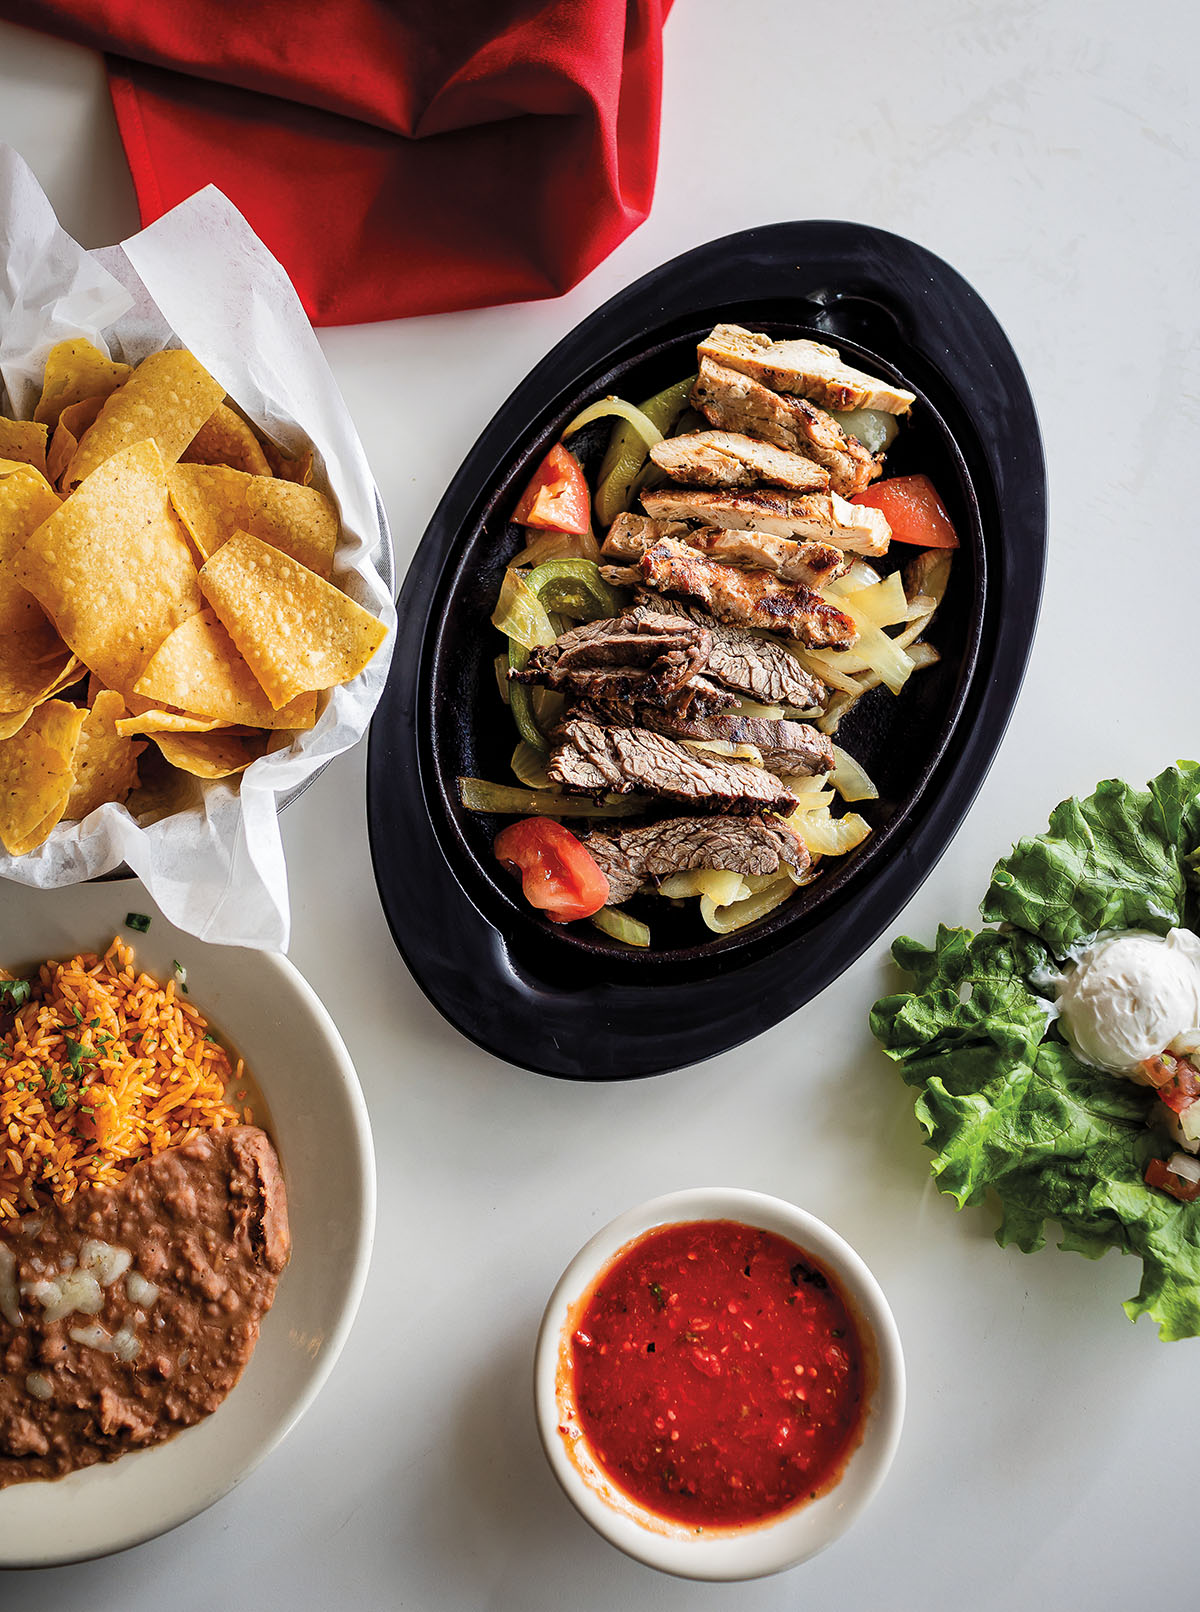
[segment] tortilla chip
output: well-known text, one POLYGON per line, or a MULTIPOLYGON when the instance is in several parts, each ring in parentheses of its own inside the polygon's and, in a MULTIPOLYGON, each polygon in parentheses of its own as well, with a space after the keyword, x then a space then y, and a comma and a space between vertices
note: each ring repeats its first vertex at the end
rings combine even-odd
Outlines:
POLYGON ((154 736, 163 732, 197 732, 204 733, 216 730, 228 730, 232 725, 220 718, 214 719, 185 712, 167 711, 153 707, 139 714, 123 717, 117 723, 117 732, 125 736, 142 735, 154 736))
POLYGON ((28 421, 16 421, 0 416, 0 458, 27 463, 46 475, 46 455, 48 432, 46 425, 28 421))
POLYGON ((23 727, 35 710, 35 706, 31 705, 23 709, 12 713, 0 713, 0 741, 10 738, 23 727))
POLYGON ((131 690, 154 651, 178 624, 202 607, 195 565, 183 531, 169 501, 164 463, 154 441, 141 441, 112 456, 40 526, 13 561, 13 574, 37 599, 80 659, 109 687, 123 693, 131 690))
POLYGON ((329 688, 347 681, 361 672, 387 635, 382 623, 330 583, 247 532, 237 532, 200 570, 200 588, 277 711, 301 693, 329 688))
POLYGON ((39 626, 30 630, 0 636, 0 713, 12 713, 43 701, 78 678, 81 673, 78 663, 50 623, 44 620, 39 626))
POLYGON ((31 720, 35 729, 47 744, 60 751, 69 759, 73 759, 87 714, 84 708, 63 700, 52 699, 40 705, 31 720))
POLYGON ((66 407, 86 398, 97 397, 102 401, 123 384, 132 372, 129 365, 112 361, 84 337, 58 343, 50 352, 46 362, 42 395, 34 412, 34 420, 53 428, 66 407))
POLYGON ((86 713, 74 758, 74 780, 64 813, 66 819, 81 820, 105 802, 122 803, 139 782, 137 759, 146 746, 124 737, 117 731, 116 723, 126 709, 119 693, 104 689, 99 693, 91 710, 86 713))
POLYGON ((78 445, 78 440, 95 421, 105 401, 104 396, 92 396, 64 408, 54 429, 47 460, 47 476, 57 486, 64 482, 69 465, 78 445))
POLYGON ((192 354, 179 349, 150 354, 137 368, 128 381, 108 398, 94 423, 83 435, 66 473, 65 487, 73 489, 109 458, 142 441, 154 439, 165 462, 173 465, 223 399, 226 392, 192 354))
POLYGON ((311 483, 313 466, 313 451, 311 447, 306 447, 295 455, 289 454, 268 438, 261 438, 260 442, 275 478, 306 486, 311 483))
POLYGON ((315 489, 214 465, 178 465, 167 473, 173 502, 203 561, 208 559, 238 531, 246 531, 328 580, 339 531, 338 514, 331 501, 315 489))
POLYGON ((158 733, 149 735, 171 765, 197 777, 213 779, 227 777, 242 772, 266 751, 266 735, 234 735, 218 731, 210 733, 158 733))
POLYGON ((221 404, 203 425, 181 456, 180 462, 233 468, 253 475, 272 476, 271 467, 256 436, 245 420, 226 404, 221 404))
POLYGON ((300 695, 280 710, 275 710, 246 662, 211 608, 205 608, 175 629, 155 653, 138 682, 136 692, 189 711, 199 712, 230 723, 270 729, 309 729, 315 724, 317 699, 315 691, 300 695))
POLYGON ((126 798, 124 805, 141 826, 147 826, 164 818, 200 805, 202 800, 202 788, 199 780, 169 764, 155 744, 148 744, 139 762, 139 786, 126 798))
POLYGON ((42 475, 29 466, 21 466, 17 472, 0 476, 0 634, 25 632, 45 626, 45 615, 37 601, 13 576, 10 562, 40 524, 56 511, 61 502, 42 475))
POLYGON ((73 776, 73 760, 85 714, 81 709, 55 701, 40 706, 14 736, 0 743, 0 841, 11 855, 23 855, 44 841, 62 817, 70 793, 73 776))

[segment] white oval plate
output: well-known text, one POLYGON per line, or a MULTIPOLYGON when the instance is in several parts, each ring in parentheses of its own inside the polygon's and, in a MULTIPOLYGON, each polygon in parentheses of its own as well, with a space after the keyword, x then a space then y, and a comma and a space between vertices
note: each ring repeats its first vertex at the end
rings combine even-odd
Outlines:
POLYGON ((137 880, 123 881, 50 891, 7 886, 0 904, 0 967, 20 966, 85 950, 104 950, 115 934, 133 945, 138 964, 165 982, 176 960, 186 969, 190 999, 243 1060, 269 1111, 267 1125, 280 1155, 288 1192, 293 1251, 254 1353, 238 1385, 213 1415, 162 1445, 49 1482, 18 1483, 0 1491, 0 1567, 46 1566, 85 1560, 143 1542, 193 1517, 233 1488, 279 1443, 317 1395, 340 1352, 358 1307, 369 1263, 375 1220, 375 1167, 366 1108, 351 1060, 331 1017, 297 970, 281 955, 206 944, 176 929, 156 911, 137 880), (132 910, 152 916, 148 934, 127 931, 124 918, 132 910))

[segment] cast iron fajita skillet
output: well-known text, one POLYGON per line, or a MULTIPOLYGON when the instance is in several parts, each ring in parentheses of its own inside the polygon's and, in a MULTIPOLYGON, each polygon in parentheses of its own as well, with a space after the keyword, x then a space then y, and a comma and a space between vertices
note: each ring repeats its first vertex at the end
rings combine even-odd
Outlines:
MULTIPOLYGON (((432 518, 400 594, 398 640, 388 684, 372 725, 368 770, 368 819, 376 878, 392 934, 420 987, 457 1029, 496 1055, 539 1072, 582 1079, 632 1078, 685 1065, 737 1045, 803 1005, 864 951, 928 876, 971 804, 1008 724, 1032 643, 1046 553, 1045 464, 1031 395, 1012 348, 988 309, 954 269, 898 236, 845 222, 770 225, 709 243, 667 263, 609 301, 565 338, 513 393, 475 444, 432 518), (632 951, 585 924, 553 926, 522 903, 518 886, 490 855, 502 819, 463 811, 454 781, 463 773, 508 783, 515 730, 496 690, 493 660, 502 643, 489 622, 505 564, 524 539, 506 520, 533 467, 580 406, 611 391, 635 401, 695 370, 695 341, 720 321, 830 341, 853 363, 903 383, 919 397, 888 458, 886 475, 925 470, 936 482, 962 539, 947 598, 928 636, 943 655, 937 667, 915 673, 899 699, 880 689, 862 700, 836 735, 879 785, 881 799, 860 808, 876 833, 760 924, 728 937, 709 936, 695 913, 648 900, 640 910, 655 934, 650 951, 632 951)), ((916 551, 895 544, 886 566, 902 563, 916 551)))

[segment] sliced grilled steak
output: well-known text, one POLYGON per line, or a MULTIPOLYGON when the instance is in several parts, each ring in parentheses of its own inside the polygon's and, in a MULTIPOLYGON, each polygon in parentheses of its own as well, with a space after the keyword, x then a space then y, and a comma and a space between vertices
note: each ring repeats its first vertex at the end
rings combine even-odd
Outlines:
POLYGON ((825 685, 805 670, 780 641, 762 637, 748 630, 717 621, 695 606, 648 593, 640 596, 633 615, 646 608, 653 614, 672 614, 707 625, 713 643, 704 675, 765 705, 784 705, 803 710, 822 708, 828 692, 825 685))
MULTIPOLYGON (((874 456, 857 439, 847 433, 831 415, 807 400, 779 395, 750 377, 705 358, 700 361, 699 374, 691 393, 691 401, 710 423, 727 431, 752 433, 778 448, 809 458, 826 472, 830 488, 846 497, 861 491, 880 473, 883 458, 874 456)), ((705 477, 695 476, 690 479, 705 485, 705 477)))
POLYGON ((915 394, 845 364, 836 349, 807 339, 772 340, 768 335, 721 323, 697 348, 698 356, 746 373, 776 391, 804 397, 827 409, 844 410, 867 408, 905 415, 915 401, 915 394))
POLYGON ((547 768, 550 779, 567 789, 590 794, 641 792, 663 796, 701 807, 742 814, 765 810, 787 814, 796 804, 796 797, 773 774, 754 766, 702 756, 669 737, 641 728, 616 727, 569 714, 556 733, 556 744, 547 768))
POLYGON ((760 531, 784 538, 805 538, 834 545, 843 550, 874 556, 886 554, 892 532, 882 512, 867 506, 853 505, 835 494, 793 494, 767 489, 732 492, 674 486, 644 491, 641 502, 651 518, 689 519, 725 528, 760 531))
POLYGON ((691 528, 681 523, 658 521, 628 513, 615 520, 601 548, 602 556, 626 562, 630 570, 653 545, 668 536, 725 564, 772 571, 785 580, 816 589, 842 574, 847 567, 842 551, 830 545, 812 542, 799 542, 761 532, 748 532, 714 526, 691 528))
POLYGON ((697 691, 693 682, 708 660, 712 637, 703 623, 683 621, 669 614, 641 613, 587 623, 560 636, 552 645, 532 649, 524 669, 509 671, 510 680, 526 684, 540 683, 550 688, 601 700, 639 700, 652 705, 689 704, 695 692, 705 693, 707 710, 721 706, 720 692, 704 681, 697 691))
POLYGON ((684 716, 673 710, 662 710, 632 702, 613 706, 585 705, 574 708, 572 714, 605 725, 643 727, 679 740, 697 742, 715 741, 738 745, 752 745, 758 749, 767 770, 784 777, 813 776, 831 771, 836 763, 831 739, 809 724, 792 720, 777 720, 730 715, 684 716))
POLYGON ((673 873, 706 869, 723 869, 747 875, 770 875, 785 864, 803 872, 812 861, 806 847, 787 826, 754 817, 713 816, 709 817, 680 817, 610 835, 593 831, 582 842, 608 877, 612 905, 628 900, 653 879, 666 877, 673 873))
POLYGON ((830 473, 813 459, 733 431, 715 430, 695 432, 661 442, 650 449, 650 458, 674 481, 713 487, 751 487, 762 482, 801 492, 822 491, 830 487, 830 473))
POLYGON ((672 539, 665 539, 646 552, 639 564, 645 584, 657 591, 679 595, 703 604, 720 620, 750 627, 780 631, 812 647, 850 646, 859 635, 851 619, 802 585, 784 582, 767 570, 741 570, 716 563, 672 539))

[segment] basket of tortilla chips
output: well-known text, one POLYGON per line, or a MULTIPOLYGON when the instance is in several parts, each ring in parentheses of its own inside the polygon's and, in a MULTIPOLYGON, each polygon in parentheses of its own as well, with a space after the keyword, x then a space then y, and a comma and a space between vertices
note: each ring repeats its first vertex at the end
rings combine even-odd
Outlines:
POLYGON ((6 251, 23 269, 0 295, 0 873, 39 885, 56 886, 127 867, 139 872, 170 918, 208 938, 263 945, 286 943, 287 905, 276 809, 364 731, 384 680, 394 618, 387 530, 362 448, 287 277, 224 198, 210 189, 99 260, 65 237, 20 158, 0 150, 0 218, 6 251))

